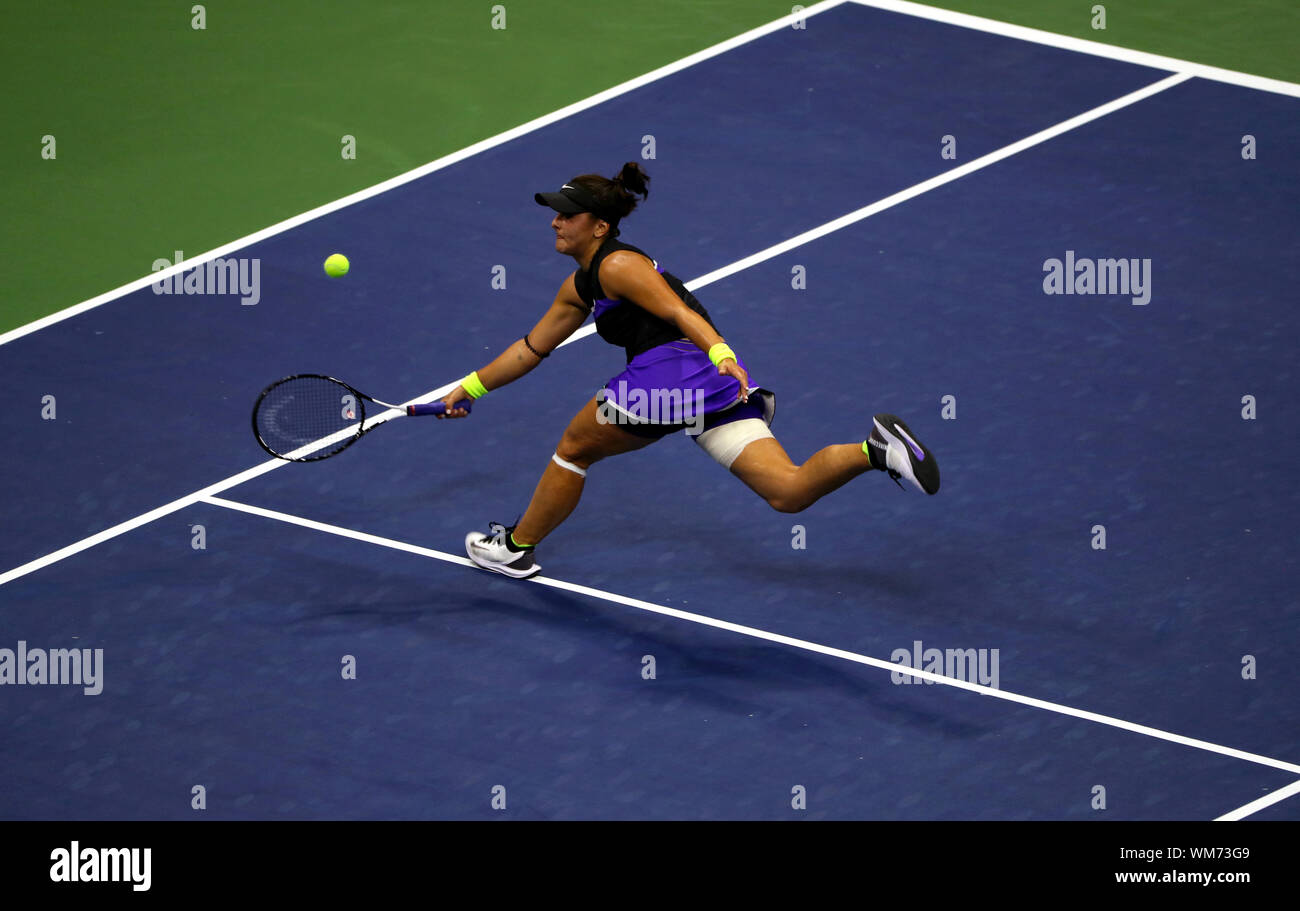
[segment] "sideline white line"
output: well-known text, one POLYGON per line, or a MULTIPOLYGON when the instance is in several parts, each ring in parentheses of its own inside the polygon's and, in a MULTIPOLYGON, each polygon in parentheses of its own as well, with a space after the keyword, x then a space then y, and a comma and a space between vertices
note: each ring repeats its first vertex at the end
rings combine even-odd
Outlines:
POLYGON ((1257 90, 1300 97, 1300 84, 1264 77, 1090 40, 1078 38, 902 0, 851 0, 857 4, 998 35, 1153 68, 1168 70, 1257 90))
MULTIPOLYGON (((1191 78, 1184 74, 1176 74, 1016 142, 825 224, 686 283, 687 289, 697 289, 854 223, 1003 159, 1156 93, 1191 78)), ((289 463, 274 458, 263 464, 54 552, 0 574, 0 586, 176 510, 186 507, 205 494, 220 492, 261 474, 289 463)), ((458 381, 454 381, 402 404, 432 401, 450 392, 458 381)), ((594 324, 578 329, 564 344, 569 344, 595 333, 594 324)), ((376 422, 389 419, 396 412, 386 412, 376 417, 376 422)))
MULTIPOLYGON (((260 464, 209 486, 99 532, 65 547, 0 574, 0 586, 81 552, 113 538, 192 505, 206 497, 222 492, 271 471, 291 463, 277 458, 272 458, 260 464)), ((453 390, 459 381, 455 381, 412 400, 411 403, 437 399, 453 390)), ((391 409, 366 420, 367 429, 401 414, 399 410, 391 409)), ((318 444, 312 444, 298 451, 312 451, 318 444)))
POLYGON ((1215 821, 1237 821, 1268 807, 1300 793, 1300 779, 1287 786, 1218 817, 1215 821))
MULTIPOLYGON (((1086 711, 908 667, 892 662, 652 603, 565 581, 538 576, 524 581, 562 590, 751 637, 967 690, 975 693, 1050 711, 1191 747, 1288 771, 1300 773, 1299 765, 1172 733, 1101 714, 1086 711)), ((477 569, 468 559, 390 539, 214 496, 203 496, 202 502, 290 524, 477 569)))
POLYGON ((596 94, 372 186, 310 210, 141 278, 0 335, 0 345, 4 344, 99 306, 216 258, 223 257, 237 250, 412 181, 678 72, 841 4, 846 0, 824 0, 796 13, 792 13, 596 94))
MULTIPOLYGON (((1192 78, 1191 74, 1177 73, 1089 110, 863 207, 685 283, 686 289, 694 291, 806 244, 996 163, 1123 108, 1139 102, 1192 78)), ((595 325, 583 327, 559 347, 595 333, 595 325)))
POLYGON ((687 287, 694 290, 788 251, 982 169, 1127 106, 1131 105, 1192 78, 1186 74, 1175 74, 1066 120, 915 185, 708 274, 691 282, 687 287))
POLYGON ((32 322, 0 334, 0 346, 219 257, 451 165, 588 108, 672 74, 846 2, 850 2, 1017 39, 1266 91, 1300 97, 1300 85, 1278 80, 1139 51, 898 0, 824 0, 797 13, 793 13, 609 89, 375 185, 313 209, 213 249, 32 322))

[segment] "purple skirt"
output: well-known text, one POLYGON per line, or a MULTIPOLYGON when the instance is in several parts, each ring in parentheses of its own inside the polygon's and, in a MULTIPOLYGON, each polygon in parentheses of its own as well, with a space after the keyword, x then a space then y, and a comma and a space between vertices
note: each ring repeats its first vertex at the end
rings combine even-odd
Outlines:
MULTIPOLYGON (((750 381, 750 402, 739 402, 739 381, 718 371, 704 351, 689 341, 673 341, 647 350, 635 356, 623 371, 609 380, 596 398, 602 403, 598 414, 604 422, 618 423, 637 435, 661 436, 683 429, 696 433, 747 417, 760 417, 770 425, 774 407, 772 394, 750 381)), ((739 365, 748 372, 743 361, 737 358, 739 365)))

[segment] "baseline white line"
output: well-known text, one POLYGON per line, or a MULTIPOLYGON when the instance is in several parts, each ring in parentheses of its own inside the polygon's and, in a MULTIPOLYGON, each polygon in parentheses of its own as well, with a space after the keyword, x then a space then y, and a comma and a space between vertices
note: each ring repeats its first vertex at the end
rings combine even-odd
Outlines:
POLYGON ((1215 821, 1235 821, 1240 820, 1272 805, 1294 796, 1300 793, 1300 779, 1291 784, 1274 792, 1218 817, 1215 821))
MULTIPOLYGON (((1176 74, 1016 142, 825 224, 686 283, 687 288, 695 290, 826 235, 1003 159, 1126 106, 1137 102, 1190 78, 1184 74, 1176 74)), ((274 458, 267 462, 56 551, 0 574, 1 585, 42 568, 189 505, 205 494, 220 492, 261 474, 289 463, 274 458)), ((440 398, 456 386, 453 382, 401 404, 426 402, 440 398)), ((590 336, 596 331, 593 324, 576 331, 564 344, 569 344, 590 336)), ((386 420, 395 412, 386 412, 375 419, 386 420)))
POLYGON ((1134 64, 1184 73, 1201 78, 1300 98, 1300 84, 1264 77, 1090 40, 1078 38, 902 0, 851 0, 859 5, 895 12, 970 29, 1134 64))
MULTIPOLYGON (((565 581, 537 576, 525 581, 582 595, 751 637, 967 690, 976 693, 1093 722, 1186 746, 1288 771, 1300 773, 1299 765, 1137 724, 1120 719, 908 667, 892 662, 660 605, 565 581)), ((215 496, 203 496, 202 502, 306 528, 478 569, 468 559, 411 544, 215 496)))
POLYGON ((206 504, 238 511, 368 543, 472 568, 477 568, 467 557, 462 557, 396 540, 312 520, 302 517, 212 495, 205 495, 199 499, 206 504))
POLYGON ((792 13, 596 94, 372 186, 310 210, 141 278, 32 322, 0 334, 0 345, 4 344, 99 306, 204 263, 417 179, 673 74, 839 5, 846 0, 824 0, 796 13, 792 13))

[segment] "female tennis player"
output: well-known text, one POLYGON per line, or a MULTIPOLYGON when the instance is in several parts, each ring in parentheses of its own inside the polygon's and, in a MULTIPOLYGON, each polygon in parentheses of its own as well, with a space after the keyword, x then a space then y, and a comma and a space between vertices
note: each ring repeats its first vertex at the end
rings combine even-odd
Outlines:
POLYGON ((647 446, 668 435, 685 429, 698 445, 780 512, 797 513, 861 473, 883 469, 897 482, 901 476, 929 495, 939 490, 939 471, 933 455, 898 417, 878 413, 867 441, 823 447, 802 465, 795 465, 770 431, 774 410, 774 394, 751 382, 744 363, 724 341, 706 310, 680 280, 639 249, 617 240, 620 223, 648 193, 649 178, 637 162, 628 162, 612 180, 592 173, 573 178, 556 192, 535 193, 535 201, 554 210, 555 250, 573 258, 579 268, 563 282, 550 308, 534 327, 488 364, 468 376, 444 400, 449 418, 468 414, 454 403, 478 398, 527 374, 594 314, 596 330, 603 340, 626 349, 627 367, 580 409, 565 431, 536 488, 530 504, 515 526, 492 523, 490 533, 472 532, 466 536, 466 552, 477 566, 518 579, 540 572, 534 548, 570 515, 580 500, 589 468, 601 459, 647 446))

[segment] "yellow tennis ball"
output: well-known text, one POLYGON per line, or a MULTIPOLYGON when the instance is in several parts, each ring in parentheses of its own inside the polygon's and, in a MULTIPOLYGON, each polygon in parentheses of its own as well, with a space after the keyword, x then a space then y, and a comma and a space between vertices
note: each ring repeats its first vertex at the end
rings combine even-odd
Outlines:
POLYGON ((324 271, 331 277, 341 277, 349 271, 349 261, 344 255, 336 253, 329 256, 324 263, 324 271))

